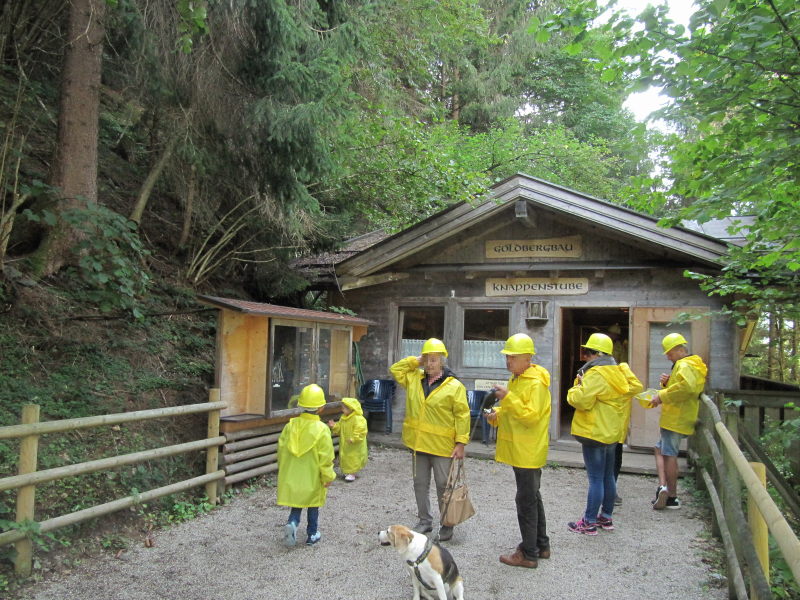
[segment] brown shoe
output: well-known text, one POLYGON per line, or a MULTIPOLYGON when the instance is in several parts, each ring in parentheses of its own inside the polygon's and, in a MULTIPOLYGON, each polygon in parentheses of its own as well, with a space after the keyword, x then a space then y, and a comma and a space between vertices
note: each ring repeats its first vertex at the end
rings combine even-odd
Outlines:
POLYGON ((512 554, 502 555, 499 558, 501 562, 507 565, 529 568, 536 568, 538 564, 537 560, 526 559, 521 551, 518 547, 512 554))
POLYGON ((551 555, 551 552, 549 547, 547 548, 539 548, 538 553, 538 558, 545 559, 549 559, 551 555))

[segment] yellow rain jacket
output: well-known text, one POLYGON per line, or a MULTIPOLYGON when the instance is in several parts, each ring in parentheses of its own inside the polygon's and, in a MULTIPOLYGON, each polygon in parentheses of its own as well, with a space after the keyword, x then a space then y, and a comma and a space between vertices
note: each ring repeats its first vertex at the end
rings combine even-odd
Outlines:
POLYGON ((402 440, 407 447, 416 452, 421 452, 450 458, 456 443, 468 444, 471 420, 465 386, 450 374, 425 398, 422 381, 425 376, 418 363, 417 358, 412 356, 401 360, 391 366, 390 370, 394 378, 406 391, 406 412, 403 425, 402 440))
POLYGON ((630 416, 631 397, 643 390, 643 386, 630 369, 627 363, 591 366, 585 373, 581 384, 576 378, 574 385, 567 393, 567 402, 576 409, 572 419, 571 434, 591 439, 604 444, 610 444, 624 441, 630 416))
POLYGON ((699 397, 704 389, 708 369, 700 357, 696 355, 689 355, 675 362, 668 381, 665 387, 659 391, 659 396, 662 402, 662 411, 659 424, 662 428, 686 435, 693 435, 699 408, 699 397))
POLYGON ((284 426, 278 441, 278 482, 277 501, 278 505, 303 508, 324 506, 328 489, 323 485, 334 480, 336 476, 333 468, 334 452, 330 429, 316 414, 304 413, 293 418, 284 426))
POLYGON ((524 373, 509 380, 507 394, 495 409, 498 418, 493 425, 497 427, 496 461, 520 468, 542 468, 546 463, 549 440, 549 425, 551 410, 551 398, 549 390, 550 374, 545 368, 532 364, 524 373))
POLYGON ((347 415, 342 415, 332 429, 333 433, 339 435, 339 456, 340 468, 344 474, 354 474, 361 470, 366 465, 368 457, 367 438, 368 425, 366 419, 363 415, 363 410, 359 401, 353 398, 343 398, 342 402, 354 411, 347 415))

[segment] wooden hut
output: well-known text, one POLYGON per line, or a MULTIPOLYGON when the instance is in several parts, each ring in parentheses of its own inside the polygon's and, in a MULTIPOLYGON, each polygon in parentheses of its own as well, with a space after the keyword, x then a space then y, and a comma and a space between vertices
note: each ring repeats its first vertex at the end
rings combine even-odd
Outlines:
MULTIPOLYGON (((495 185, 490 199, 478 205, 457 204, 391 237, 378 237, 367 247, 306 267, 317 271, 319 286, 329 289, 331 303, 344 306, 376 324, 359 343, 365 378, 388 378, 388 367, 401 357, 418 354, 423 340, 431 336, 443 339, 449 351, 449 365, 469 389, 487 389, 496 381, 506 381, 508 376, 500 350, 508 335, 522 331, 534 337, 537 361, 551 372, 552 411, 551 438, 568 438, 572 411, 565 399, 579 365, 578 346, 593 332, 607 333, 616 339, 615 355, 629 362, 646 386, 657 386, 659 375, 672 367, 662 353, 660 341, 667 332, 679 331, 690 340, 690 351, 701 355, 710 367, 709 387, 738 389, 740 357, 746 336, 729 320, 713 313, 723 306, 720 298, 707 296, 684 272, 716 273, 722 268, 730 241, 681 227, 659 228, 657 219, 567 188, 520 174, 495 185), (686 313, 694 315, 693 321, 677 322, 686 313)), ((657 439, 658 410, 643 411, 635 402, 630 445, 647 447, 657 439)), ((394 422, 402 422, 404 404, 401 392, 394 404, 394 422)))

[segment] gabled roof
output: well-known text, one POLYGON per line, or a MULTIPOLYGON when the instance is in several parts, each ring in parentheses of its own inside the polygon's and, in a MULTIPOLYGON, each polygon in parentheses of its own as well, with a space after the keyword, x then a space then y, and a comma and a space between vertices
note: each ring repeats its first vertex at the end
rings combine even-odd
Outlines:
POLYGON ((338 276, 364 278, 388 269, 394 264, 426 248, 439 243, 507 209, 513 203, 521 201, 578 222, 608 230, 609 235, 658 250, 667 249, 671 255, 683 256, 690 263, 719 268, 721 257, 726 256, 728 245, 714 237, 679 227, 664 228, 657 225, 658 219, 528 175, 518 174, 493 186, 490 198, 479 205, 463 203, 455 205, 344 260, 336 269, 338 276))

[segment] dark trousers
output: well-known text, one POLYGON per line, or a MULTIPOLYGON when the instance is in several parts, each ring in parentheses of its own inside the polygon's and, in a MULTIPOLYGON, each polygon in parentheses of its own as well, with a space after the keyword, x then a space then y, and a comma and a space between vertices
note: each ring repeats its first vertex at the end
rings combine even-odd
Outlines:
POLYGON ((617 480, 621 469, 623 454, 623 443, 617 443, 615 449, 615 457, 614 468, 613 472, 615 481, 617 480))
POLYGON ((534 559, 538 557, 539 550, 549 549, 549 538, 546 533, 546 519, 541 495, 539 490, 541 479, 541 469, 533 469, 513 467, 517 487, 516 504, 519 526, 522 538, 520 547, 526 559, 534 559))

